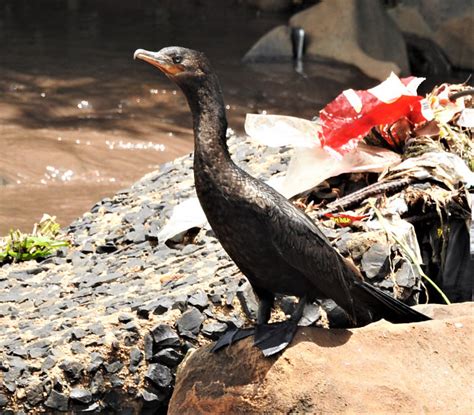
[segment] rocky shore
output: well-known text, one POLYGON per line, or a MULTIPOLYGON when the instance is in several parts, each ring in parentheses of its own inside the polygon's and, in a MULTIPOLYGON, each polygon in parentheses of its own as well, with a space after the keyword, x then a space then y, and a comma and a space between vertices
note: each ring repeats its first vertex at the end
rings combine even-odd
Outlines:
MULTIPOLYGON (((145 176, 131 187, 101 201, 65 230, 72 246, 43 261, 5 265, 0 268, 0 414, 10 414, 68 412, 72 413, 109 411, 117 413, 165 413, 173 388, 176 367, 190 349, 209 343, 232 325, 242 326, 248 319, 242 305, 251 317, 257 304, 249 285, 222 249, 210 229, 203 229, 177 244, 166 245, 156 237, 176 204, 193 195, 192 154, 176 160, 145 176)), ((235 160, 254 174, 265 179, 272 173, 284 170, 289 155, 274 149, 258 149, 239 138, 233 137, 228 141, 235 160)))
MULTIPOLYGON (((192 154, 178 159, 145 176, 131 187, 99 202, 64 231, 72 246, 43 261, 8 264, 0 268, 0 414, 77 413, 165 414, 174 388, 177 367, 190 350, 209 344, 230 327, 249 324, 256 315, 257 303, 249 284, 224 251, 208 227, 190 229, 179 241, 160 241, 157 236, 177 204, 195 195, 192 170, 192 154)), ((388 253, 380 252, 380 237, 366 245, 349 233, 350 228, 338 228, 328 219, 321 229, 341 252, 354 258, 368 278, 382 289, 392 292, 396 283, 398 297, 415 304, 419 289, 419 275, 397 272, 394 279, 381 274, 388 253)), ((233 159, 251 174, 264 180, 286 169, 292 150, 257 146, 244 138, 231 136, 228 141, 233 159)), ((305 325, 327 326, 326 313, 314 304, 305 310, 305 325)), ((277 320, 292 312, 293 298, 282 297, 272 319, 277 320)))

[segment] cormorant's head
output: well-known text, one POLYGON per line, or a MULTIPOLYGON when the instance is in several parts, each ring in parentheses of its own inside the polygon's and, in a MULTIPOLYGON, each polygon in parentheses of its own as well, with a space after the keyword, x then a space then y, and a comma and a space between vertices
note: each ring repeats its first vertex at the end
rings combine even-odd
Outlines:
POLYGON ((207 75, 211 72, 209 62, 203 53, 193 50, 174 46, 164 48, 157 52, 153 52, 141 49, 137 49, 134 54, 134 59, 140 59, 145 61, 158 68, 177 84, 183 83, 192 79, 200 78, 207 75))

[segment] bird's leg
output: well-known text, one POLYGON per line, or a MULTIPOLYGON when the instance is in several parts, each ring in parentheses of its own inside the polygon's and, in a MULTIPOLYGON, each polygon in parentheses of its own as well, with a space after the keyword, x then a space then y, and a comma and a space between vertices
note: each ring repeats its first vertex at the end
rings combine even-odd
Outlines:
POLYGON ((295 310, 288 320, 278 323, 257 325, 255 335, 254 344, 262 350, 265 356, 270 356, 275 354, 287 347, 292 340, 295 334, 299 320, 301 319, 307 299, 306 296, 300 298, 295 310))
POLYGON ((257 288, 255 291, 260 300, 260 301, 257 313, 257 326, 260 325, 267 324, 270 319, 271 313, 274 303, 274 295, 270 293, 266 292, 260 292, 257 288))
MULTIPOLYGON (((235 327, 235 328, 229 330, 219 338, 210 351, 215 352, 240 340, 250 336, 256 332, 254 327, 244 329, 235 327)), ((256 294, 260 301, 257 313, 257 326, 266 324, 269 321, 274 301, 274 296, 272 293, 254 288, 256 294)))

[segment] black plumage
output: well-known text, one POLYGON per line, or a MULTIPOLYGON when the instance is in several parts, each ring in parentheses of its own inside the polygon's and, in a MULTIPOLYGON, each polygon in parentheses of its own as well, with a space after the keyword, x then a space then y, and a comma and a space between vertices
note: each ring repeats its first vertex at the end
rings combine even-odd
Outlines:
MULTIPOLYGON (((330 298, 345 310, 353 326, 360 326, 382 318, 396 323, 422 321, 429 318, 363 281, 357 268, 344 258, 334 249, 314 222, 274 189, 246 173, 231 160, 226 143, 227 124, 223 97, 217 77, 203 53, 179 47, 169 47, 156 52, 137 50, 134 56, 156 66, 178 85, 184 93, 192 113, 195 143, 194 172, 196 191, 205 214, 220 243, 249 281, 260 300, 255 342, 268 354, 275 353, 291 341, 305 302, 321 298, 330 298), (295 295, 301 299, 294 316, 288 322, 278 325, 267 326, 275 294, 295 295)), ((218 343, 218 348, 233 341, 236 337, 234 333, 218 343)))

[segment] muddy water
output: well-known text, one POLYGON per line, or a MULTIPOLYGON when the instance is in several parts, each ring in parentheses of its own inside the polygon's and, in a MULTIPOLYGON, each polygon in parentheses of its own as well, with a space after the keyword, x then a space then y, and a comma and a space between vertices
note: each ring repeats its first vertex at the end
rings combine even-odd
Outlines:
POLYGON ((249 112, 266 112, 312 117, 320 107, 349 85, 358 89, 372 83, 353 68, 341 65, 315 63, 305 66, 306 77, 294 73, 291 64, 242 65, 240 59, 256 39, 270 28, 287 20, 285 15, 261 15, 233 1, 208 2, 178 1, 171 2, 49 1, 36 2, 5 0, 0 6, 0 159, 0 235, 12 228, 29 230, 44 212, 55 215, 63 226, 88 209, 99 199, 127 186, 160 164, 192 151, 191 118, 183 96, 167 79, 145 63, 131 60, 136 47, 155 50, 168 45, 181 45, 202 50, 211 58, 223 84, 230 127, 241 132, 245 115, 249 112))

